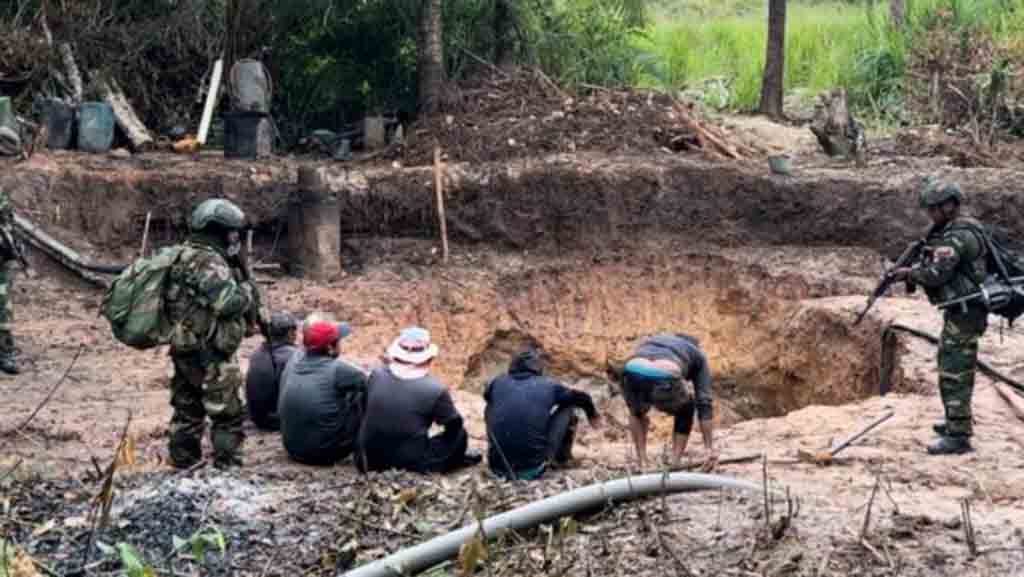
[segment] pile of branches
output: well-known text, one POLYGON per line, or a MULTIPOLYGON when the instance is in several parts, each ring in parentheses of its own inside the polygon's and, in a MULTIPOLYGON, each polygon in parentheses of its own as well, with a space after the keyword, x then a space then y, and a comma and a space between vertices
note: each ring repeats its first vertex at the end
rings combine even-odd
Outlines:
POLYGON ((908 104, 912 112, 924 121, 963 131, 969 136, 972 145, 988 148, 995 144, 1002 131, 1016 132, 1024 127, 1024 94, 1019 86, 1014 86, 1011 80, 1020 73, 1020 60, 1011 47, 996 42, 990 33, 980 28, 958 28, 950 12, 937 12, 933 20, 912 45, 908 59, 907 90, 908 104))
POLYGON ((618 154, 696 151, 714 158, 737 159, 755 156, 756 152, 733 140, 718 127, 700 118, 698 111, 664 93, 629 89, 614 89, 596 86, 583 86, 580 93, 568 92, 539 70, 531 68, 503 69, 488 67, 462 84, 451 87, 443 112, 436 116, 423 118, 412 126, 401 159, 408 165, 422 165, 431 163, 434 145, 440 145, 452 160, 476 162, 501 161, 529 156, 586 151, 618 154))
POLYGON ((153 128, 198 124, 204 80, 208 75, 213 61, 223 48, 223 3, 200 0, 167 1, 137 0, 118 2, 99 0, 36 3, 27 1, 18 2, 14 14, 0 14, 0 89, 14 96, 18 109, 26 113, 38 98, 56 98, 75 103, 82 100, 103 99, 103 83, 123 88, 143 124, 153 128))

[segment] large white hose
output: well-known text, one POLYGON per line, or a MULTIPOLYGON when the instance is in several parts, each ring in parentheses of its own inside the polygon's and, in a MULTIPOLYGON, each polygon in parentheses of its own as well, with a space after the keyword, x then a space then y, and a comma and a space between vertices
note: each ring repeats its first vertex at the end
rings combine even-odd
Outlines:
MULTIPOLYGON (((673 473, 636 476, 591 485, 553 496, 483 520, 483 531, 489 539, 502 530, 524 530, 553 520, 607 504, 661 494, 693 490, 725 488, 761 492, 763 485, 716 475, 688 473, 673 473)), ((457 555, 461 546, 480 531, 480 523, 473 523, 462 528, 364 565, 345 573, 340 577, 396 577, 412 575, 457 555)))

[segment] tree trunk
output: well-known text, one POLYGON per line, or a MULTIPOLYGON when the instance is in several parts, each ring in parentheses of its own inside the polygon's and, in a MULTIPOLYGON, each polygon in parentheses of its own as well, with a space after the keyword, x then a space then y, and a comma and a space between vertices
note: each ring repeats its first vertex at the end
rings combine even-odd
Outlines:
POLYGON ((897 30, 903 30, 905 26, 906 3, 905 0, 890 0, 890 22, 893 28, 897 30))
POLYGON ((436 113, 440 108, 442 94, 444 87, 444 69, 442 23, 442 0, 421 0, 418 46, 418 101, 420 109, 423 113, 430 114, 436 113))
POLYGON ((785 42, 786 0, 770 0, 766 56, 759 111, 773 118, 783 118, 783 105, 785 42))
POLYGON ((494 38, 494 48, 493 61, 497 67, 506 68, 511 65, 513 56, 512 37, 513 21, 514 15, 509 0, 494 0, 493 30, 494 38))

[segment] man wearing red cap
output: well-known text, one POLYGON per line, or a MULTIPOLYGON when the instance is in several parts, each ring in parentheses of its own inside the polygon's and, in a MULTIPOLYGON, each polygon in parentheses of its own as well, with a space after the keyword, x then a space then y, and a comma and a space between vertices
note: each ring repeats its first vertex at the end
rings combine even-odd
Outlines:
POLYGON ((283 444, 290 457, 299 462, 314 465, 331 465, 345 458, 352 452, 365 402, 366 374, 355 366, 339 359, 341 339, 351 333, 348 325, 313 319, 304 325, 303 338, 304 350, 296 354, 288 364, 282 377, 282 389, 278 406, 283 444))

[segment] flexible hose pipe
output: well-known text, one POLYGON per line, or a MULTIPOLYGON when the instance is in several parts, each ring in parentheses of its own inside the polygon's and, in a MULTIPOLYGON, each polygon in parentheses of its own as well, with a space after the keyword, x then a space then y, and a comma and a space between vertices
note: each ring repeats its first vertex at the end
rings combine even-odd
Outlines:
MULTIPOLYGON (((763 485, 716 475, 688 473, 673 473, 668 475, 654 474, 630 477, 591 485, 543 499, 488 518, 483 521, 483 532, 490 539, 502 530, 525 530, 550 521, 607 504, 631 500, 665 493, 722 488, 761 492, 763 485)), ((405 549, 342 574, 340 577, 394 577, 413 575, 457 555, 461 546, 481 530, 479 523, 473 523, 457 530, 405 549)))

